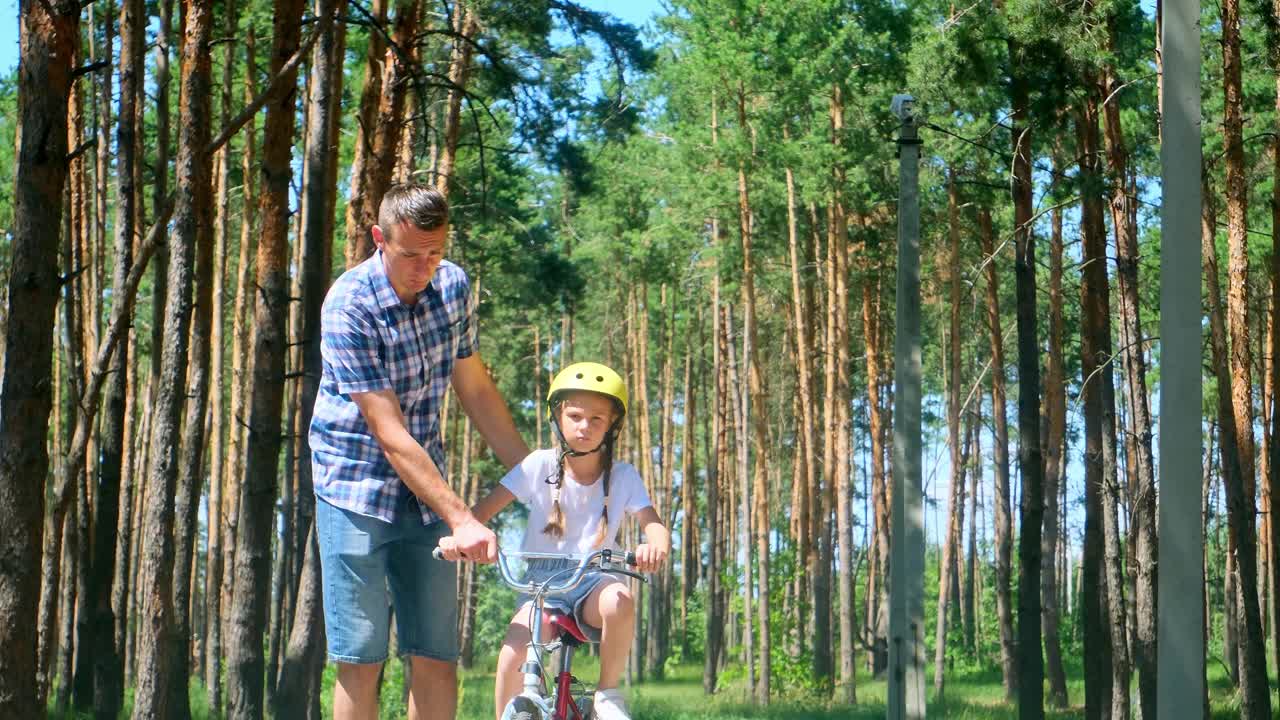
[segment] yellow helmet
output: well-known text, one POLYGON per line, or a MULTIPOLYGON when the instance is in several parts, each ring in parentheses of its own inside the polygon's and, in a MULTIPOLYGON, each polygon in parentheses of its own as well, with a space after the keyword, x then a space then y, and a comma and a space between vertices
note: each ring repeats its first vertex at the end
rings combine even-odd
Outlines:
POLYGON ((548 406, 554 405, 558 395, 564 392, 575 390, 595 392, 611 397, 620 403, 624 414, 627 410, 628 396, 624 381, 615 371, 602 364, 591 362, 580 362, 569 365, 558 373, 551 384, 547 397, 548 406))

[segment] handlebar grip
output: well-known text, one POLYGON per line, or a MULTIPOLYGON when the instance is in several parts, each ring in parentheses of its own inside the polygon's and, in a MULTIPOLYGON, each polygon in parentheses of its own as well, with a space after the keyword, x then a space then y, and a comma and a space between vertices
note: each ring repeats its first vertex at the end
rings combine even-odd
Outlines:
POLYGON ((625 564, 630 566, 634 566, 638 565, 638 561, 634 552, 628 551, 625 556, 624 560, 625 564))
POLYGON ((444 560, 444 556, 443 551, 440 547, 437 547, 432 550, 432 555, 435 559, 440 560, 444 560))

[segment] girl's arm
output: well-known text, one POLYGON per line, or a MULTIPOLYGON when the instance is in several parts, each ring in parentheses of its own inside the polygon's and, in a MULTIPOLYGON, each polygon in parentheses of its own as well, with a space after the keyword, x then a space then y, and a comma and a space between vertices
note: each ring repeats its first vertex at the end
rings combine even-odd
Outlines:
POLYGON ((503 485, 498 484, 482 499, 472 508, 472 513, 481 524, 486 524, 515 499, 514 494, 503 485))
MULTIPOLYGON (((515 499, 514 494, 500 483, 495 487, 470 510, 479 523, 486 524, 497 514, 515 499)), ((465 559, 457 550, 455 538, 451 535, 441 538, 439 545, 445 560, 453 562, 465 559)))
POLYGON ((661 519, 653 506, 647 506, 636 513, 636 518, 642 528, 645 538, 645 542, 638 546, 635 551, 637 558, 637 568, 642 572, 657 572, 663 568, 670 551, 670 534, 667 528, 662 524, 661 519))

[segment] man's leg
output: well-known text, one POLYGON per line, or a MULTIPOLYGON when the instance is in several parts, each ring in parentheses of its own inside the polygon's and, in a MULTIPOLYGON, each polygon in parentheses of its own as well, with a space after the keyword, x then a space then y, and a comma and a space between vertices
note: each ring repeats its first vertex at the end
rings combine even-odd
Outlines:
POLYGON ((387 657, 390 615, 386 590, 386 543, 395 536, 393 527, 383 521, 348 512, 317 498, 315 521, 322 568, 324 616, 329 659, 339 666, 333 699, 334 718, 338 720, 377 718, 377 682, 381 665, 387 657))
POLYGON ((431 554, 441 538, 450 533, 443 521, 424 527, 420 517, 406 513, 399 523, 403 534, 390 550, 388 566, 388 579, 396 615, 396 626, 401 652, 411 657, 410 718, 453 720, 456 711, 457 687, 456 659, 458 655, 456 573, 456 563, 435 559, 431 554))
POLYGON ((458 697, 456 663, 412 656, 412 680, 408 716, 410 720, 453 720, 456 713, 458 697))
POLYGON ((333 711, 335 720, 377 720, 378 711, 377 696, 377 683, 382 663, 364 664, 343 663, 339 661, 333 700, 333 711))

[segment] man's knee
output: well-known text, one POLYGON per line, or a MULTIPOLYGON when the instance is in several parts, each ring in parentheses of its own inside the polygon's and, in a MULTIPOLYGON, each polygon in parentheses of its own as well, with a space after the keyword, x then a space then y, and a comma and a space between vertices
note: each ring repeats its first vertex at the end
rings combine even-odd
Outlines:
POLYGON ((350 697, 357 698, 364 697, 376 687, 382 663, 347 663, 337 662, 337 684, 341 686, 350 697))
POLYGON ((455 661, 447 661, 417 656, 412 656, 412 672, 415 679, 420 677, 424 680, 435 682, 455 682, 457 677, 457 665, 455 661))

